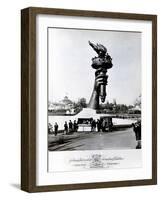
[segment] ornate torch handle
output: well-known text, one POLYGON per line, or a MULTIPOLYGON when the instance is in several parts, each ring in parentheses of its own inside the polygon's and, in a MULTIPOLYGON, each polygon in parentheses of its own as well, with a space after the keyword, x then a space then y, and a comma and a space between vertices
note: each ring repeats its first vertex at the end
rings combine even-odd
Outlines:
POLYGON ((104 84, 101 84, 99 90, 99 96, 101 100, 102 103, 104 103, 106 98, 106 88, 107 80, 108 76, 106 75, 107 69, 105 68, 100 68, 96 70, 95 74, 96 78, 97 76, 104 77, 104 82, 105 80, 104 84))
MULTIPOLYGON (((100 95, 99 93, 101 101, 103 103, 104 103, 106 98, 106 85, 107 79, 105 83, 106 84, 101 84, 100 87, 100 95)), ((101 75, 105 77, 107 77, 106 74, 107 70, 105 69, 104 69, 100 72, 100 76, 101 75)))
POLYGON ((100 85, 100 94, 101 102, 104 103, 105 102, 106 94, 106 85, 100 85))

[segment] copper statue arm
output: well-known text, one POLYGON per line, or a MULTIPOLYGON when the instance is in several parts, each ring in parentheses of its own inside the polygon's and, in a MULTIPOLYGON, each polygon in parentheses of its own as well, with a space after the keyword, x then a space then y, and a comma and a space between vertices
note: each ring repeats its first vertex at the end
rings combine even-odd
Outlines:
POLYGON ((107 85, 107 76, 103 74, 99 74, 101 75, 97 75, 95 78, 95 81, 93 91, 89 102, 88 107, 94 109, 98 109, 99 107, 99 98, 100 90, 102 85, 107 85))

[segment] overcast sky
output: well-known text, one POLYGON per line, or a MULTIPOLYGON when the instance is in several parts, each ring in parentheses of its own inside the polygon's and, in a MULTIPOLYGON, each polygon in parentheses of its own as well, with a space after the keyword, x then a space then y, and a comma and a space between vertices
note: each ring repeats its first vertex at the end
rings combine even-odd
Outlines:
POLYGON ((117 103, 129 104, 133 104, 135 99, 141 94, 141 33, 129 32, 104 31, 86 30, 62 29, 50 28, 48 30, 48 74, 49 86, 48 90, 49 92, 48 96, 50 101, 57 101, 62 100, 65 95, 66 95, 72 100, 78 101, 78 98, 85 97, 89 101, 93 88, 94 83, 95 71, 91 66, 91 60, 96 54, 93 49, 89 46, 88 42, 89 40, 94 43, 101 43, 106 47, 113 60, 113 68, 108 70, 108 84, 106 88, 107 94, 106 100, 111 101, 116 98, 117 103))

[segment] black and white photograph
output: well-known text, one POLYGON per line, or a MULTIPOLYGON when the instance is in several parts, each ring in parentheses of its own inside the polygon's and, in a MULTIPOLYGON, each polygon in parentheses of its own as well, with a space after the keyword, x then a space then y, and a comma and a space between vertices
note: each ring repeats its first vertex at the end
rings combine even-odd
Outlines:
MULTIPOLYGON (((23 33, 26 38, 26 17, 28 20, 30 29, 29 42, 22 38, 24 47, 22 52, 24 65, 22 73, 23 77, 22 99, 25 117, 22 123, 26 135, 22 134, 22 156, 26 164, 22 166, 24 175, 26 173, 26 166, 29 166, 31 185, 36 187, 35 191, 48 191, 60 189, 75 189, 108 187, 156 184, 156 157, 157 153, 156 122, 156 79, 157 75, 156 68, 156 16, 150 15, 87 11, 35 8, 30 8, 24 11, 23 24, 23 33), (25 50, 29 48, 28 61, 25 50)), ((24 178, 24 185, 31 186, 26 181, 27 174, 24 178)))
POLYGON ((64 28, 59 28, 49 27, 48 30, 48 148, 49 152, 60 151, 111 150, 128 150, 139 149, 141 154, 142 143, 141 142, 141 71, 141 32, 96 30, 64 28))

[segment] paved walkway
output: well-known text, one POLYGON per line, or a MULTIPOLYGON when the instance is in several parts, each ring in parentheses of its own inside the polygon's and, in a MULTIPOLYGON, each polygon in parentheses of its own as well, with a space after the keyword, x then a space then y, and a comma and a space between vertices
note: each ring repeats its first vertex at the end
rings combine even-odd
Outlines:
POLYGON ((96 132, 84 133, 75 133, 72 135, 59 135, 55 137, 54 135, 50 135, 49 138, 49 150, 51 151, 55 151, 84 150, 97 150, 116 149, 135 149, 136 144, 135 137, 134 133, 132 128, 127 128, 127 129, 111 132, 99 132, 101 133, 96 132))

